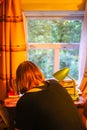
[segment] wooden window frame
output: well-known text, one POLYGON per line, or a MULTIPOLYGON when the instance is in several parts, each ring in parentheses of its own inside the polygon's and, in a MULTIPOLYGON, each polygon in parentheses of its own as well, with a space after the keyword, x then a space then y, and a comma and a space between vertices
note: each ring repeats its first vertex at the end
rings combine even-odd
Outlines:
MULTIPOLYGON (((26 18, 26 23, 27 23, 27 19, 52 19, 50 20, 55 19, 83 19, 84 13, 84 11, 30 11, 28 12, 24 12, 24 14, 26 18)), ((60 49, 79 49, 79 43, 70 44, 66 43, 58 43, 54 44, 48 43, 43 44, 33 43, 27 43, 27 51, 30 49, 54 49, 54 73, 57 69, 58 70, 60 63, 60 49), (59 60, 56 60, 57 59, 59 60)), ((26 29, 26 35, 27 33, 28 29, 27 31, 26 29)), ((25 25, 27 26, 27 24, 25 25)))

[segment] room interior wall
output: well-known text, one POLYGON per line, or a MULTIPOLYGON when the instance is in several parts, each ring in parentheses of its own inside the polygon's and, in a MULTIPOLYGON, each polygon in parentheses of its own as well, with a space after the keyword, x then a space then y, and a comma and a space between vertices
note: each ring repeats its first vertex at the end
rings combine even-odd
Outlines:
POLYGON ((44 10, 42 11, 47 10, 53 10, 51 11, 60 10, 73 10, 77 11, 80 10, 84 10, 85 6, 85 4, 86 0, 54 0, 56 1, 50 0, 21 0, 22 5, 22 9, 25 11, 29 11, 27 10, 32 11, 30 10, 34 11, 32 10, 36 11, 34 10, 38 11, 39 10, 44 10))

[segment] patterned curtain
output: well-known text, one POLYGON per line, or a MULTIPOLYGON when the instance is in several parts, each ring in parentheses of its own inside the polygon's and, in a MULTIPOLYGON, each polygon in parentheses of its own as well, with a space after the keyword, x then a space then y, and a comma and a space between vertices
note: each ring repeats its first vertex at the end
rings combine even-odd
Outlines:
POLYGON ((15 79, 15 74, 17 66, 23 61, 26 60, 27 56, 26 55, 26 45, 24 29, 23 23, 23 19, 21 5, 20 0, 0 0, 0 100, 3 100, 7 95, 7 91, 8 89, 12 84, 13 79, 15 79))

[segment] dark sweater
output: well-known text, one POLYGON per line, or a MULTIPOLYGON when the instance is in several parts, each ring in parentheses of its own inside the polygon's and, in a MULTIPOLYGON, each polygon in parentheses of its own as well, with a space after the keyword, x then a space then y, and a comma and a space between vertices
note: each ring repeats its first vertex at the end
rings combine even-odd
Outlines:
POLYGON ((80 117, 76 107, 73 102, 70 96, 67 92, 57 81, 53 80, 49 80, 49 81, 45 83, 44 87, 45 89, 41 91, 35 92, 29 92, 24 94, 19 100, 17 104, 16 111, 16 127, 21 129, 22 130, 84 130, 81 118, 80 117))

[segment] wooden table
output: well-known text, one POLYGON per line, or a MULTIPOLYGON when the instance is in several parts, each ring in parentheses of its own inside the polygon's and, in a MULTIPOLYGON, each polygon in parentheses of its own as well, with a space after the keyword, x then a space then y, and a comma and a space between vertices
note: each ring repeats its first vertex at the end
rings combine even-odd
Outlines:
POLYGON ((84 105, 86 101, 84 97, 80 96, 79 95, 79 99, 75 101, 74 100, 74 104, 78 107, 84 107, 84 105))
POLYGON ((76 106, 81 117, 82 118, 84 107, 86 101, 84 97, 80 96, 79 99, 80 100, 74 101, 74 103, 76 106))
MULTIPOLYGON (((16 104, 20 97, 19 95, 18 97, 14 97, 6 98, 4 101, 4 105, 7 109, 9 113, 10 123, 10 128, 7 130, 14 130, 14 126, 15 112, 16 104)), ((75 101, 74 102, 74 103, 76 106, 78 110, 81 117, 82 118, 83 111, 85 102, 85 99, 81 96, 80 95, 79 100, 75 101)))
POLYGON ((9 118, 10 126, 8 129, 9 130, 15 130, 14 126, 15 112, 16 105, 18 100, 19 100, 20 96, 13 96, 15 97, 6 98, 4 101, 4 105, 6 108, 9 114, 9 118))

